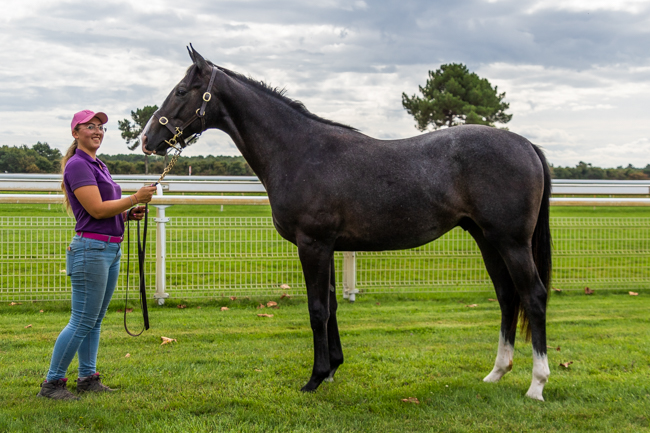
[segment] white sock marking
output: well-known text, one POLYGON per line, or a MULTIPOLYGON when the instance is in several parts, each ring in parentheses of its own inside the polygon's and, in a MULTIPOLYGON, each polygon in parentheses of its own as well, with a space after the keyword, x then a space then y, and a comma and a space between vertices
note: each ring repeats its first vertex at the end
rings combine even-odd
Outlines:
POLYGON ((544 387, 550 375, 550 371, 546 354, 540 354, 533 350, 533 361, 532 382, 526 396, 537 400, 544 401, 543 395, 542 395, 544 387))
POLYGON ((499 340, 498 351, 494 367, 490 374, 484 378, 484 382, 497 382, 508 372, 512 369, 514 350, 513 345, 506 341, 501 332, 499 335, 499 340))

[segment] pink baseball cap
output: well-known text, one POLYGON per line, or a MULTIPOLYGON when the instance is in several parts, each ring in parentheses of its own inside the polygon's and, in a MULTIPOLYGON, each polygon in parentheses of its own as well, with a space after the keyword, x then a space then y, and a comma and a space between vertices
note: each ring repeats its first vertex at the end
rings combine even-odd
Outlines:
POLYGON ((91 120, 92 118, 97 117, 103 124, 107 123, 108 119, 107 115, 101 111, 96 113, 90 110, 83 110, 76 113, 73 117, 71 124, 71 130, 75 131, 74 130, 77 125, 85 123, 91 120))

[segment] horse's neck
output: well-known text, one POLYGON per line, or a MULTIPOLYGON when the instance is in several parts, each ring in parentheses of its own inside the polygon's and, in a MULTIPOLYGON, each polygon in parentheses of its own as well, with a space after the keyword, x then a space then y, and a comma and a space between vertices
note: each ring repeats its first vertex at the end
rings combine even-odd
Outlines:
POLYGON ((304 146, 308 144, 307 136, 314 133, 314 129, 323 128, 324 126, 298 112, 283 101, 261 90, 235 80, 230 80, 225 91, 220 95, 227 112, 226 124, 219 128, 230 136, 255 173, 263 180, 276 168, 286 164, 288 160, 297 157, 305 151, 304 146))

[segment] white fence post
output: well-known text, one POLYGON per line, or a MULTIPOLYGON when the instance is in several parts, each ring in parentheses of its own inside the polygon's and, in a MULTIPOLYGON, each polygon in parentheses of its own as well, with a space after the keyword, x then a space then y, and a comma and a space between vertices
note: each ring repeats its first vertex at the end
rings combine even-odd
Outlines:
POLYGON ((356 252, 343 252, 343 298, 347 299, 351 302, 355 302, 355 295, 360 292, 356 288, 356 252))
MULTIPOLYGON (((166 228, 165 224, 169 221, 169 218, 165 217, 165 209, 170 205, 155 205, 156 209, 156 218, 153 219, 156 223, 156 275, 155 284, 156 290, 154 294, 154 298, 160 306, 164 305, 165 299, 170 295, 165 292, 166 282, 166 228)), ((161 197, 163 194, 162 185, 158 184, 156 195, 161 197)))

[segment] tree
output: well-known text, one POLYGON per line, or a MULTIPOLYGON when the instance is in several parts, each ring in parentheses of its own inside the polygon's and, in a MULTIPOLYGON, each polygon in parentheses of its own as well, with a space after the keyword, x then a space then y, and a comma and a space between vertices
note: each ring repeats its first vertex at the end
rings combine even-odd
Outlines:
MULTIPOLYGON (((121 132, 121 136, 126 142, 128 148, 132 151, 141 145, 139 138, 145 126, 158 108, 155 104, 154 106, 146 106, 141 109, 136 109, 136 111, 131 111, 131 116, 133 121, 133 125, 128 119, 118 120, 118 127, 121 132), (132 146, 130 143, 133 141, 132 146)), ((146 154, 144 155, 145 163, 145 174, 148 174, 148 158, 146 154)))
POLYGON ((452 63, 443 65, 434 72, 429 70, 429 78, 424 87, 418 86, 423 97, 415 96, 410 97, 402 92, 402 106, 416 119, 416 128, 421 131, 426 131, 429 125, 435 130, 444 126, 450 127, 462 124, 481 124, 491 126, 498 122, 504 124, 511 120, 513 114, 505 114, 510 105, 503 101, 506 93, 497 94, 497 86, 493 88, 487 79, 483 79, 474 73, 470 73, 465 65, 452 63))

